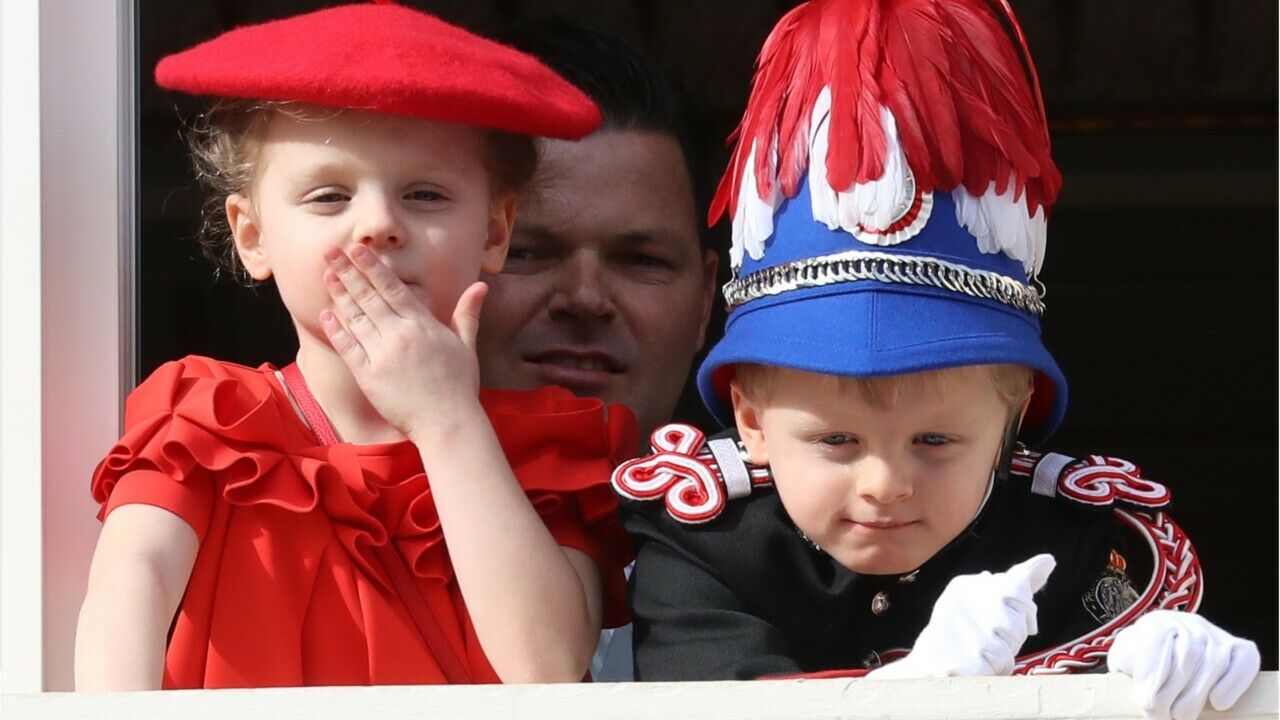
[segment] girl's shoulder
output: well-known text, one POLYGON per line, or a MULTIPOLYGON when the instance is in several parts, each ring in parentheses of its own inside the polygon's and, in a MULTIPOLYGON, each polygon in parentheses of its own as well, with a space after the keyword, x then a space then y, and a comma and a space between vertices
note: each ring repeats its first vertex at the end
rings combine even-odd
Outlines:
POLYGON ((634 455, 638 442, 638 431, 634 414, 621 404, 607 405, 600 399, 578 397, 566 389, 556 386, 545 386, 534 390, 481 389, 481 402, 510 463, 516 469, 543 459, 557 458, 562 461, 593 460, 609 465, 609 469, 634 455))
POLYGON ((275 368, 269 364, 254 368, 197 355, 188 356, 164 363, 139 384, 130 394, 126 403, 125 424, 127 428, 148 417, 182 411, 227 419, 249 414, 274 401, 278 395, 278 387, 271 378, 275 368))

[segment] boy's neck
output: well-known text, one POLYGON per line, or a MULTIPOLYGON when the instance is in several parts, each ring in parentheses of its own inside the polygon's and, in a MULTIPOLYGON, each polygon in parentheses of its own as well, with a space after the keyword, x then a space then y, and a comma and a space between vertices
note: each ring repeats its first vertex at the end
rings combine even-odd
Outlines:
POLYGON ((299 332, 300 346, 296 361, 310 391, 328 418, 338 436, 343 442, 364 444, 399 441, 405 439, 403 435, 386 421, 374 408, 358 385, 344 361, 326 341, 310 337, 308 333, 299 332))

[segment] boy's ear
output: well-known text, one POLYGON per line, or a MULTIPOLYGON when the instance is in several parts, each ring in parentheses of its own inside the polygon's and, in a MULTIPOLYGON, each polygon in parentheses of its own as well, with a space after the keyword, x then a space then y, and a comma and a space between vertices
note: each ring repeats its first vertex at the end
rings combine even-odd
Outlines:
POLYGON ((760 424, 760 410, 742 391, 736 378, 730 382, 731 401, 733 406, 735 422, 739 435, 750 456, 751 463, 755 465, 768 465, 768 456, 766 440, 760 424))
POLYGON ((501 271, 507 254, 516 215, 516 196, 512 193, 507 193, 492 200, 485 244, 481 262, 481 272, 495 274, 501 271))
POLYGON ((234 192, 226 197, 225 208, 228 225, 231 231, 238 256, 247 273, 255 280, 264 281, 271 277, 271 266, 261 242, 262 235, 259 221, 249 198, 234 192))

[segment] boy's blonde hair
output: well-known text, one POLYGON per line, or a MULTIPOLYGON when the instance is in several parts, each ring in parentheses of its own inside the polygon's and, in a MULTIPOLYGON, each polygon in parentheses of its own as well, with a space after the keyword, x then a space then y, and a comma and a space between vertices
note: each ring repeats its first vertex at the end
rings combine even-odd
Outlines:
MULTIPOLYGON (((225 215, 225 198, 233 193, 248 194, 259 170, 262 145, 270 119, 278 114, 304 119, 331 117, 344 111, 307 105, 303 103, 222 99, 217 101, 186 130, 185 137, 199 181, 211 192, 203 208, 199 240, 206 256, 213 261, 219 270, 227 270, 237 279, 250 282, 241 265, 225 215)), ((483 128, 476 128, 484 134, 486 151, 483 161, 489 176, 491 193, 494 197, 521 192, 530 182, 538 163, 532 137, 483 128)))
MULTIPOLYGON (((1031 393, 1034 372, 1026 366, 1010 364, 984 364, 962 366, 904 374, 874 377, 860 377, 820 374, 824 381, 829 382, 832 392, 855 392, 866 402, 876 408, 889 408, 895 404, 899 395, 906 391, 917 391, 941 395, 946 383, 987 381, 1012 411, 1016 411, 1031 393)), ((736 367, 736 379, 741 392, 749 399, 756 402, 768 402, 776 389, 779 368, 774 366, 740 362, 736 367)))

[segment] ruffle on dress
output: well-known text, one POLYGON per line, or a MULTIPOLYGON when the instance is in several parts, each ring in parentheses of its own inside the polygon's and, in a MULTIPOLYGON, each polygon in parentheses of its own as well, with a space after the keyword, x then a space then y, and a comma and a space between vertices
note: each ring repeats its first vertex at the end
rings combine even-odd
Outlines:
MULTIPOLYGON (((430 488, 415 446, 406 441, 371 445, 320 445, 296 416, 274 379, 271 365, 254 369, 195 356, 163 365, 130 395, 126 408, 126 432, 97 467, 92 480, 92 495, 102 506, 98 519, 104 519, 116 506, 136 502, 159 505, 180 515, 203 540, 216 493, 233 506, 270 505, 295 513, 323 512, 332 522, 336 539, 370 578, 387 584, 373 548, 394 541, 414 573, 430 584, 448 584, 453 573, 430 488)), ((628 408, 576 396, 563 388, 547 387, 532 391, 483 390, 480 398, 520 486, 559 543, 582 551, 597 561, 604 587, 607 627, 626 623, 624 566, 631 560, 630 547, 617 516, 617 501, 608 480, 612 467, 631 455, 638 441, 635 420, 628 408)))

